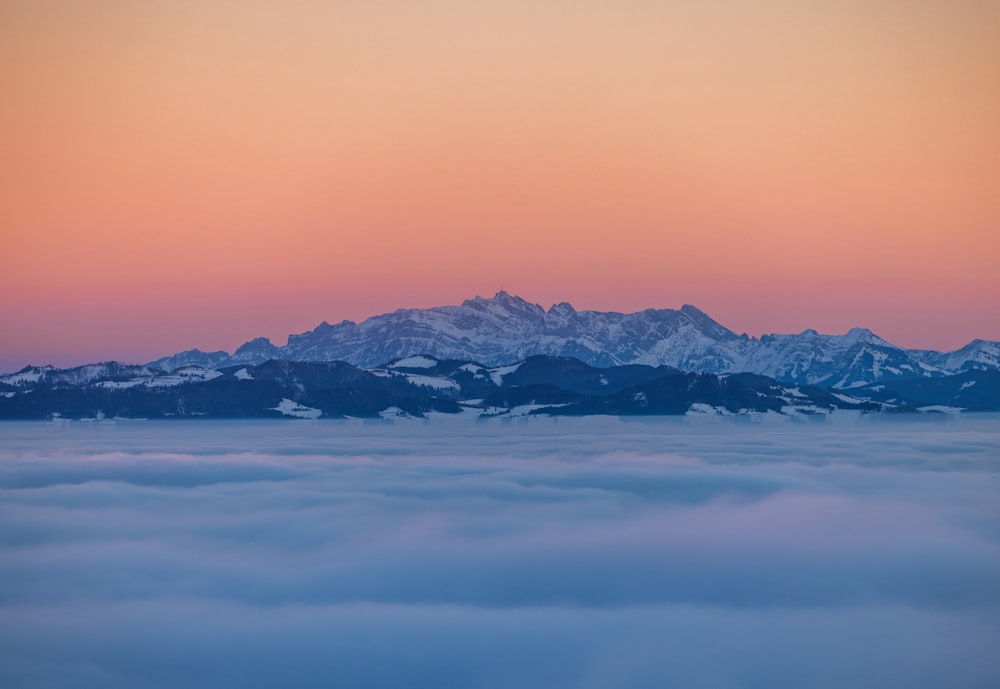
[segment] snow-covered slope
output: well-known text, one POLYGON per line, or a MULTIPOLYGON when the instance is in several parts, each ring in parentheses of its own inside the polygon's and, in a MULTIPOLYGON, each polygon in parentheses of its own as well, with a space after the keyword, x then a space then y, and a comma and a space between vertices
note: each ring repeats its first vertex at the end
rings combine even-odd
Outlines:
POLYGON ((117 362, 105 362, 66 369, 58 369, 52 366, 40 367, 27 367, 16 373, 0 376, 0 389, 26 392, 38 389, 62 389, 92 387, 110 390, 131 388, 141 386, 152 388, 170 387, 212 380, 223 375, 219 370, 191 364, 167 371, 149 365, 145 366, 124 364, 117 362))
POLYGON ((778 380, 803 384, 820 384, 828 387, 847 388, 878 381, 927 376, 940 372, 924 366, 910 356, 907 351, 885 341, 867 329, 855 328, 843 335, 822 335, 811 329, 796 335, 771 335, 739 341, 735 348, 721 346, 733 352, 722 372, 746 371, 774 378, 778 380))
POLYGON ((147 366, 131 365, 114 362, 105 362, 64 369, 58 369, 52 366, 37 367, 29 366, 18 372, 0 376, 0 385, 24 388, 31 388, 37 385, 45 385, 55 387, 75 387, 101 381, 123 381, 138 377, 147 378, 159 373, 147 366))
POLYGON ((198 349, 191 349, 170 356, 164 357, 148 363, 149 367, 169 372, 184 366, 199 366, 209 368, 225 365, 231 358, 226 351, 205 352, 198 349))
POLYGON ((917 360, 931 367, 939 369, 949 373, 959 373, 970 370, 1000 370, 1000 342, 996 342, 977 339, 960 349, 946 354, 934 351, 915 350, 911 352, 917 360))

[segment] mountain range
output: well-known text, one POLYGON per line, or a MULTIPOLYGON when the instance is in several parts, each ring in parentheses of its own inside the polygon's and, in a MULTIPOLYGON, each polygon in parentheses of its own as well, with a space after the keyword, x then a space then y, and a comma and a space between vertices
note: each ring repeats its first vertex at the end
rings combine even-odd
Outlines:
POLYGON ((387 417, 455 414, 485 418, 543 413, 554 415, 777 415, 818 418, 839 410, 888 413, 909 412, 1000 411, 1000 343, 977 340, 952 353, 902 349, 859 327, 843 335, 822 335, 810 329, 796 335, 739 336, 694 307, 623 313, 574 310, 567 302, 545 309, 502 291, 489 300, 478 297, 456 306, 395 311, 359 323, 322 324, 310 332, 291 336, 284 348, 258 337, 231 353, 191 350, 141 365, 108 362, 63 369, 31 366, 0 377, 0 418, 138 418, 387 417))
POLYGON ((829 388, 786 383, 751 373, 717 374, 681 372, 670 367, 635 364, 598 368, 574 358, 537 355, 507 366, 489 367, 465 360, 440 360, 422 355, 400 359, 380 367, 365 370, 344 362, 298 362, 273 359, 263 363, 212 369, 189 364, 169 372, 146 366, 95 364, 70 369, 30 368, 0 378, 0 419, 101 418, 336 418, 423 417, 445 414, 479 418, 524 416, 529 414, 594 415, 781 416, 799 418, 821 418, 842 410, 882 413, 984 411, 1000 411, 1000 372, 973 370, 957 375, 859 387, 846 394, 829 388))
POLYGON ((578 311, 566 302, 545 309, 502 290, 492 298, 475 297, 456 306, 398 310, 357 323, 346 320, 334 325, 324 322, 311 331, 289 336, 286 346, 277 346, 263 337, 250 340, 233 353, 190 350, 150 362, 147 366, 168 371, 187 365, 217 368, 279 360, 306 362, 339 361, 370 369, 401 358, 426 354, 441 360, 473 360, 485 366, 506 366, 535 355, 575 358, 596 368, 626 365, 668 366, 686 373, 752 373, 788 383, 846 389, 877 383, 952 375, 971 370, 1000 370, 1000 343, 978 339, 951 353, 901 348, 860 327, 841 335, 825 335, 809 329, 801 333, 751 337, 731 331, 692 305, 678 309, 649 309, 634 313, 578 311))

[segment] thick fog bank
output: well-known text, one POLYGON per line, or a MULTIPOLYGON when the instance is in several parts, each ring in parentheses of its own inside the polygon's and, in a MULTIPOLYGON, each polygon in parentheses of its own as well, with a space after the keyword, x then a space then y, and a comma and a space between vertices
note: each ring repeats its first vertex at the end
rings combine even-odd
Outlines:
POLYGON ((0 424, 0 687, 54 687, 772 687, 1000 687, 1000 417, 976 416, 933 423, 855 419, 819 424, 690 423, 674 420, 532 419, 511 423, 154 422, 0 424))

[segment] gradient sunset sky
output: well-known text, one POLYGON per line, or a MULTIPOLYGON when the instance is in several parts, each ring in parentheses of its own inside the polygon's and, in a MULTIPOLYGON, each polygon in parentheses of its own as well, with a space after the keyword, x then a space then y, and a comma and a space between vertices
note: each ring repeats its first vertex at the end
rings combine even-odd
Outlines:
POLYGON ((241 0, 2 0, 0 9, 0 371, 32 364, 70 365, 106 359, 140 362, 191 347, 229 350, 259 334, 283 345, 287 334, 399 308, 442 305, 504 289, 547 307, 564 299, 579 308, 627 311, 694 304, 736 332, 833 332, 863 325, 900 346, 953 350, 976 337, 1000 340, 1000 4, 994 0, 688 1, 553 2, 241 0))

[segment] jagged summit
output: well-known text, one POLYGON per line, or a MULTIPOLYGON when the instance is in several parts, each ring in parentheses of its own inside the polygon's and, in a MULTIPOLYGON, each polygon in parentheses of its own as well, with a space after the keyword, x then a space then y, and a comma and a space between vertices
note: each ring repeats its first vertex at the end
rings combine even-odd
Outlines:
POLYGON ((871 342, 877 342, 885 344, 889 344, 884 340, 877 336, 874 332, 867 328, 857 327, 853 327, 846 333, 846 337, 859 341, 863 340, 871 342))
POLYGON ((272 359, 282 359, 281 350, 270 342, 269 338, 264 337, 257 337, 238 348, 228 363, 231 364, 260 364, 272 359))
POLYGON ((254 351, 264 349, 273 348, 274 346, 267 337, 257 337, 238 348, 236 353, 248 351, 254 351))
POLYGON ((576 313, 576 311, 570 303, 566 302, 561 302, 551 306, 547 313, 561 315, 566 315, 576 313))
MULTIPOLYGON (((465 300, 461 306, 456 308, 468 307, 475 309, 497 309, 512 312, 517 312, 535 315, 544 315, 545 311, 540 305, 532 303, 519 296, 510 294, 504 290, 500 290, 491 298, 485 298, 478 296, 470 300, 465 300)), ((429 310, 455 308, 457 307, 436 307, 429 310)))

